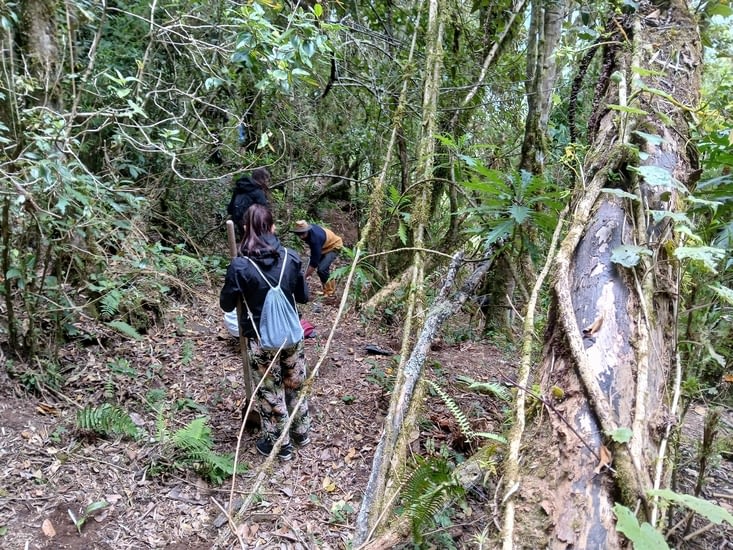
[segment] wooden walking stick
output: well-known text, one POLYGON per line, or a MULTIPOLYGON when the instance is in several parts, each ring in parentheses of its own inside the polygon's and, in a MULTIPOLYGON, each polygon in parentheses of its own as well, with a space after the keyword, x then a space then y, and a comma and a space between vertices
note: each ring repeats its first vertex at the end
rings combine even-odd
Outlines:
MULTIPOLYGON (((246 411, 250 403, 253 396, 252 381, 252 377, 249 358, 249 353, 248 338, 244 336, 241 326, 241 320, 244 314, 241 294, 237 299, 236 309, 237 313, 239 338, 240 350, 242 359, 246 398, 242 411, 246 411)), ((233 220, 228 220, 226 223, 229 248, 231 260, 238 256, 234 225, 233 220)), ((259 426, 259 415, 252 409, 246 423, 250 427, 255 427, 259 426)))

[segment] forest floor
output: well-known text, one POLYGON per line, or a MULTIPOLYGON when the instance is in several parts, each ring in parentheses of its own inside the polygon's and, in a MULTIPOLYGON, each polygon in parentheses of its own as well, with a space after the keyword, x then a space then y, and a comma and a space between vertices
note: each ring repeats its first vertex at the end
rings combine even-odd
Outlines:
MULTIPOLYGON (((87 437, 75 427, 75 417, 82 406, 115 400, 126 408, 136 407, 133 420, 151 436, 157 434, 159 418, 152 408, 140 408, 153 390, 165 390, 169 413, 165 420, 170 430, 180 428, 202 413, 209 417, 216 451, 233 453, 237 446, 244 392, 239 342, 225 331, 216 293, 212 291, 192 304, 168 313, 166 321, 140 341, 119 339, 62 350, 71 375, 62 389, 31 396, 22 392, 17 380, 10 380, 0 370, 0 529, 0 548, 42 549, 210 548, 227 527, 219 508, 246 496, 264 457, 254 451, 257 434, 245 429, 239 457, 248 465, 247 471, 216 486, 190 470, 171 466, 155 474, 164 451, 149 439, 87 437), (82 519, 88 506, 104 500, 109 505, 90 514, 78 530, 70 514, 82 519)), ((332 343, 319 370, 309 400, 313 424, 310 445, 298 449, 290 462, 275 461, 255 507, 247 513, 237 535, 250 548, 347 548, 388 404, 391 377, 398 356, 369 354, 367 344, 397 352, 400 342, 392 335, 350 313, 336 328, 332 343)), ((476 431, 488 431, 506 415, 505 407, 456 383, 460 374, 482 381, 497 380, 499 371, 513 371, 503 352, 487 342, 441 340, 436 341, 425 368, 427 376, 443 386, 467 412, 476 431)), ((424 454, 427 440, 431 448, 469 451, 453 417, 439 398, 429 396, 425 420, 414 437, 414 451, 424 454)), ((317 336, 306 340, 307 357, 312 365, 321 356, 339 304, 319 298, 303 307, 302 315, 316 326, 317 336)), ((490 495, 452 518, 444 533, 459 546, 473 547, 468 537, 483 530, 488 517, 481 509, 494 502, 495 494, 490 495)))
MULTIPOLYGON (((317 337, 306 340, 307 357, 311 367, 323 356, 309 399, 313 425, 310 445, 297 449, 291 462, 273 461, 256 500, 232 534, 222 512, 247 496, 266 459, 255 452, 256 433, 244 430, 239 453, 248 470, 217 485, 170 459, 171 453, 157 436, 183 428, 198 416, 207 415, 216 452, 233 453, 238 446, 244 393, 241 358, 237 341, 226 333, 218 305, 218 288, 211 287, 171 311, 141 340, 124 339, 113 333, 70 345, 61 350, 63 387, 30 395, 0 368, 0 547, 11 549, 99 549, 166 548, 175 550, 219 548, 348 549, 386 411, 397 354, 377 355, 368 352, 367 345, 397 353, 400 345, 398 331, 348 310, 335 328, 331 346, 324 349, 339 307, 338 300, 318 298, 302 308, 303 317, 315 324, 317 337), (114 402, 126 409, 146 438, 92 437, 76 428, 77 413, 86 405, 114 402), (163 406, 154 407, 154 395, 164 395, 163 406)), ((514 373, 518 359, 510 342, 499 347, 485 339, 469 338, 480 333, 477 320, 462 312, 450 320, 434 342, 423 373, 447 392, 467 415, 475 432, 502 432, 509 416, 506 402, 468 389, 463 377, 485 382, 500 382, 514 373)), ((478 548, 483 532, 485 548, 496 548, 502 487, 494 481, 469 494, 466 505, 453 511, 428 536, 433 548, 478 548)), ((475 449, 466 443, 453 416, 439 396, 427 395, 422 419, 412 438, 412 451, 421 455, 446 453, 452 457, 468 456, 475 449)), ((702 496, 733 510, 733 462, 718 454, 709 468, 702 496)), ((692 407, 685 425, 686 461, 680 471, 680 486, 691 492, 697 476, 696 444, 701 440, 705 407, 692 407)), ((733 531, 696 518, 685 531, 690 537, 677 548, 725 548, 733 538, 733 531)), ((733 430, 733 414, 724 410, 720 426, 730 441, 733 430)))

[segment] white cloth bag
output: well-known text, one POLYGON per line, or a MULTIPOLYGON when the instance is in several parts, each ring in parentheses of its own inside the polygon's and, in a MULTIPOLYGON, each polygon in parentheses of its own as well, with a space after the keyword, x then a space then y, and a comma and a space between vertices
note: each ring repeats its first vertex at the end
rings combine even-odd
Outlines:
POLYGON ((224 317, 224 323, 228 332, 229 332, 232 337, 239 338, 239 332, 237 312, 236 308, 230 312, 225 312, 224 317))

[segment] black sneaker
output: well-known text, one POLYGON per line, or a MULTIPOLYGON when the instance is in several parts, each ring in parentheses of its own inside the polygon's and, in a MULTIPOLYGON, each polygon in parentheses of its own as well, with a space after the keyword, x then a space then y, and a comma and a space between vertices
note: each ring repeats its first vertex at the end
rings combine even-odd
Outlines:
MULTIPOLYGON (((273 444, 267 440, 263 438, 258 440, 255 446, 257 451, 261 454, 265 456, 269 456, 273 448, 273 444)), ((293 455, 292 450, 292 445, 286 444, 287 445, 282 445, 278 453, 278 457, 283 461, 287 461, 291 460, 293 455)))
POLYGON ((297 446, 302 447, 308 445, 311 441, 309 434, 291 434, 290 438, 297 446))

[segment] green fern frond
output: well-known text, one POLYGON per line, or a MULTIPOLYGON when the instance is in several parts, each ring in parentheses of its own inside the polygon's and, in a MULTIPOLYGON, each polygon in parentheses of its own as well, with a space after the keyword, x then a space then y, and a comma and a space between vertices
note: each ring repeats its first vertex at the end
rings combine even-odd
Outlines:
POLYGON ((119 312, 119 306, 123 296, 121 292, 116 289, 112 289, 105 294, 101 299, 100 303, 100 307, 103 317, 108 319, 113 317, 119 312))
POLYGON ((472 439, 476 436, 473 430, 472 430, 468 419, 460 408, 451 397, 444 392, 442 388, 441 388, 431 380, 427 380, 427 382, 430 386, 438 395, 445 404, 458 423, 459 429, 466 439, 472 439))
POLYGON ((107 326, 117 331, 125 336, 129 337, 136 340, 140 340, 143 338, 140 334, 136 329, 126 322, 117 320, 114 320, 107 323, 107 326))
MULTIPOLYGON (((228 477, 235 473, 234 454, 218 454, 213 449, 212 429, 207 425, 207 417, 198 417, 172 435, 171 440, 179 455, 179 460, 185 464, 191 466, 213 483, 220 484, 228 477)), ((241 464, 235 469, 238 473, 246 470, 246 465, 241 464)))
POLYGON ((113 399, 116 393, 116 389, 117 387, 115 381, 110 378, 105 381, 104 388, 104 395, 106 399, 113 399))
POLYGON ((211 428, 206 424, 206 417, 198 417, 185 426, 174 433, 172 438, 175 445, 180 448, 200 448, 202 447, 211 448, 213 444, 211 428))
POLYGON ((512 398, 511 392, 506 387, 499 383, 495 382, 479 382, 469 377, 460 375, 456 377, 457 381, 467 386, 468 389, 479 393, 492 395, 506 402, 510 402, 512 398))
POLYGON ((97 407, 89 405, 77 413, 76 422, 78 428, 82 430, 96 433, 100 435, 105 436, 112 434, 118 434, 134 438, 138 436, 138 429, 126 411, 120 407, 107 403, 97 407))
POLYGON ((402 502, 406 503, 403 513, 410 522, 415 540, 419 541, 425 525, 433 521, 435 516, 451 501, 464 496, 464 491, 453 475, 453 466, 443 457, 432 457, 428 459, 417 456, 416 461, 416 467, 409 473, 409 477, 404 483, 400 494, 402 502))
POLYGON ((206 272, 206 268, 201 261, 194 257, 181 254, 176 254, 173 256, 176 266, 175 273, 171 274, 184 278, 190 284, 198 285, 204 282, 206 272))

